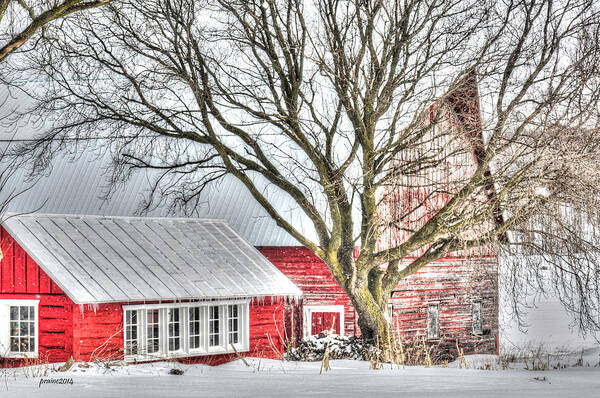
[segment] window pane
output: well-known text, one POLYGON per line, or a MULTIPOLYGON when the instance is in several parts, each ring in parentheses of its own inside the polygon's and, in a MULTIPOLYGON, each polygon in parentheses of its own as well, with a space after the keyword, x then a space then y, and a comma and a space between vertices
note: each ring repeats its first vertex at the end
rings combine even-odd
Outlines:
POLYGON ((151 310, 147 310, 147 353, 155 353, 159 351, 159 341, 160 343, 159 334, 159 329, 160 331, 159 322, 159 309, 153 309, 151 310))
POLYGON ((11 306, 10 309, 10 320, 19 320, 19 307, 15 306, 11 306))
POLYGON ((125 355, 134 355, 138 354, 138 346, 137 337, 138 333, 137 314, 137 310, 126 310, 125 315, 126 322, 125 327, 125 333, 126 337, 125 346, 125 355))
POLYGON ((180 313, 181 309, 177 308, 169 308, 168 311, 168 347, 169 351, 177 351, 181 348, 180 339, 180 313))
POLYGON ((15 337, 11 337, 10 341, 11 349, 12 352, 20 352, 19 347, 19 338, 15 337))
POLYGON ((10 306, 10 317, 11 321, 9 326, 10 338, 10 350, 13 352, 27 353, 28 352, 35 352, 35 333, 36 329, 35 322, 35 307, 31 306, 10 306))
POLYGON ((439 306, 436 304, 429 304, 428 307, 427 330, 427 334, 429 339, 435 339, 439 338, 439 306))
POLYGON ((11 322, 10 325, 10 335, 13 336, 18 336, 19 334, 19 323, 17 322, 11 322))
POLYGON ((472 325, 473 333, 476 334, 481 334, 482 332, 481 306, 481 302, 473 302, 472 307, 472 325))
POLYGON ((190 349, 196 349, 200 348, 200 307, 190 307, 189 310, 189 339, 190 349))
POLYGON ((239 313, 238 309, 239 305, 228 305, 228 344, 237 344, 239 341, 239 320, 238 313, 239 313))
POLYGON ((220 318, 219 320, 220 315, 219 306, 209 306, 209 346, 220 346, 220 334, 219 336, 220 328, 220 318))

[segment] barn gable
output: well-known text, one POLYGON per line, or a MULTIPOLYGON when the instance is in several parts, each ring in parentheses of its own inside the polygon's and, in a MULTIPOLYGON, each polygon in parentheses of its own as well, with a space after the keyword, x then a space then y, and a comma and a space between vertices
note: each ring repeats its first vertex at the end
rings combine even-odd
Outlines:
POLYGON ((37 214, 9 216, 3 223, 4 227, 36 262, 76 304, 162 300, 207 299, 277 296, 301 296, 300 290, 253 247, 248 244, 222 220, 210 220, 166 218, 113 217, 37 214))

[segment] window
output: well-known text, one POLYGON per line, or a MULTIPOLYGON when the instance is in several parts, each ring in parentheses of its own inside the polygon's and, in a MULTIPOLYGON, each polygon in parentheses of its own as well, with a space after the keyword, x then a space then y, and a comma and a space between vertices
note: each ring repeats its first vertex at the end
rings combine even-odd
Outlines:
POLYGON ((209 306, 209 347, 219 346, 220 342, 219 341, 220 334, 219 325, 220 321, 219 312, 219 306, 209 306))
POLYGON ((472 328, 473 334, 482 334, 482 328, 481 305, 481 301, 474 301, 472 304, 472 328))
POLYGON ((35 329, 35 307, 31 306, 10 306, 10 351, 16 353, 35 353, 35 338, 36 334, 35 329))
POLYGON ((228 344, 238 344, 239 340, 239 312, 238 307, 240 307, 237 304, 233 305, 228 305, 228 344))
POLYGON ((147 342, 146 349, 149 354, 155 353, 159 352, 160 348, 160 326, 159 309, 152 309, 147 311, 147 342))
POLYGON ((38 349, 38 300, 0 300, 0 356, 9 357, 36 357, 38 349))
POLYGON ((138 311, 132 311, 125 311, 125 355, 134 355, 138 354, 138 311))
POLYGON ((189 307, 189 345, 190 349, 197 349, 201 348, 201 313, 202 307, 189 307))
POLYGON ((439 321, 440 321, 439 316, 439 304, 433 303, 428 305, 427 329, 427 339, 439 339, 440 326, 439 321))
POLYGON ((333 329, 333 333, 341 335, 345 335, 344 326, 344 305, 303 305, 303 336, 306 337, 317 334, 324 330, 329 330, 333 329))
POLYGON ((169 352, 179 351, 181 348, 181 341, 180 337, 181 327, 180 315, 181 309, 179 308, 168 308, 168 348, 169 352))
POLYGON ((172 357, 232 352, 234 348, 230 345, 235 345, 235 350, 242 351, 247 350, 249 345, 249 301, 236 300, 225 302, 132 305, 124 306, 124 336, 125 360, 136 360, 153 359, 157 357, 172 357))

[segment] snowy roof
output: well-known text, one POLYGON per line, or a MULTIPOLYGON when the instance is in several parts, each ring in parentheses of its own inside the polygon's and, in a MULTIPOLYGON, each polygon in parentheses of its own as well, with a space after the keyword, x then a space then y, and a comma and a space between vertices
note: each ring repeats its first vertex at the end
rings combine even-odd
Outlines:
POLYGON ((28 215, 10 215, 1 223, 23 248, 76 304, 162 300, 280 296, 298 296, 302 293, 292 282, 223 220, 147 217, 110 217, 83 215, 32 214, 28 215))

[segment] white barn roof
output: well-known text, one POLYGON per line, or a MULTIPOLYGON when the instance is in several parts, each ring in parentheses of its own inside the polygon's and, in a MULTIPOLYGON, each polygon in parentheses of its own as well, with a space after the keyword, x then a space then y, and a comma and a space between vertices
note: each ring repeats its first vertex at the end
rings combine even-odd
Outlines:
POLYGON ((21 246, 76 304, 141 301, 279 296, 300 296, 301 292, 292 282, 223 220, 192 219, 188 218, 112 217, 83 215, 30 214, 9 216, 1 223, 21 246))
MULTIPOLYGON (((20 168, 6 183, 0 193, 0 203, 10 193, 22 192, 17 199, 10 202, 7 211, 15 213, 23 213, 36 212, 62 214, 90 214, 106 216, 140 216, 139 205, 148 195, 151 183, 158 175, 151 170, 143 170, 133 173, 126 183, 115 186, 112 196, 105 197, 109 183, 111 160, 107 153, 102 154, 98 147, 91 146, 74 158, 68 153, 57 153, 46 173, 34 181, 27 180, 27 167, 20 168)), ((179 209, 171 209, 162 204, 146 213, 141 214, 154 217, 187 217, 217 219, 225 219, 242 237, 255 246, 300 246, 299 242, 281 228, 276 223, 252 196, 245 186, 232 176, 227 176, 212 185, 200 195, 199 204, 190 215, 179 209)), ((288 221, 309 238, 316 240, 316 234, 309 220, 292 200, 283 195, 272 195, 271 200, 274 205, 288 221)), ((6 147, 7 143, 0 143, 0 150, 6 147)), ((0 158, 0 169, 4 166, 0 158)))

